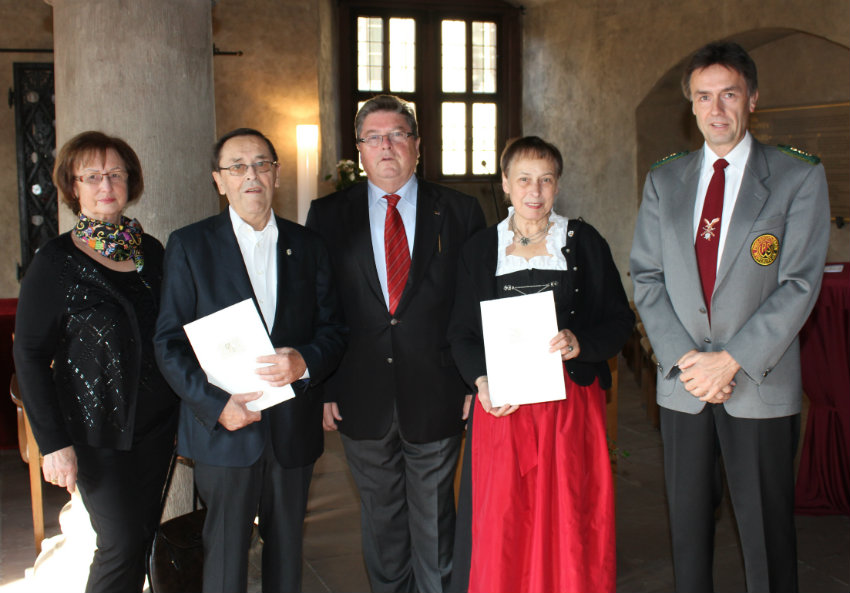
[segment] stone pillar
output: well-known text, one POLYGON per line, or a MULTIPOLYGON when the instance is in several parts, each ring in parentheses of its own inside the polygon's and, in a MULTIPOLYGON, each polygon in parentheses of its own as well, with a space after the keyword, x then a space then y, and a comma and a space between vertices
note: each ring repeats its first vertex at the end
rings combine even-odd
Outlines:
MULTIPOLYGON (((138 218, 145 230, 165 243, 171 231, 219 211, 219 199, 213 189, 208 165, 210 148, 215 140, 211 0, 44 0, 53 6, 57 148, 78 132, 96 130, 124 138, 140 156, 146 189, 140 200, 128 208, 128 215, 138 218)), ((60 204, 60 233, 72 226, 74 218, 70 211, 60 204)))
MULTIPOLYGON (((138 218, 146 232, 165 242, 172 230, 219 212, 219 198, 212 186, 208 159, 215 136, 211 0, 44 0, 53 7, 54 39, 54 65, 57 149, 78 132, 96 130, 125 139, 140 157, 146 188, 140 200, 128 208, 127 215, 138 218)), ((63 591, 83 590, 88 572, 87 561, 82 562, 79 574, 71 576, 65 568, 82 554, 90 559, 95 539, 73 538, 64 530, 38 559, 30 575, 40 583, 61 582, 63 591)), ((190 471, 179 471, 172 482, 166 518, 191 511, 192 476, 190 471)), ((75 218, 68 208, 59 205, 59 231, 64 232, 72 226, 75 218)), ((77 503, 71 516, 84 517, 75 523, 88 522, 84 507, 77 503)))

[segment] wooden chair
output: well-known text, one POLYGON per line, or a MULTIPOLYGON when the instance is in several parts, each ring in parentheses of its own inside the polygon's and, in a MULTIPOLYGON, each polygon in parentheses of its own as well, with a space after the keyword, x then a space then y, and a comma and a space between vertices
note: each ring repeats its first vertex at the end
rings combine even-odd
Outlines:
POLYGON ((41 545, 44 538, 44 516, 42 490, 42 480, 41 471, 42 457, 37 446, 28 417, 21 401, 16 375, 12 374, 10 385, 10 395, 17 408, 17 429, 19 449, 23 461, 28 464, 29 470, 34 541, 37 554, 41 552, 41 545))
POLYGON ((647 397, 646 401, 647 407, 647 417, 656 429, 660 428, 660 410, 657 401, 656 389, 657 379, 657 373, 658 361, 656 356, 653 351, 650 358, 652 366, 652 372, 647 391, 647 397))
POLYGON ((622 354, 627 365, 634 375, 639 375, 640 369, 640 358, 641 354, 640 341, 641 335, 638 329, 638 323, 640 323, 640 317, 633 301, 630 301, 630 307, 635 315, 635 324, 632 332, 623 348, 622 354))
POLYGON ((635 355, 633 361, 632 371, 635 377, 638 386, 641 386, 643 379, 643 369, 645 365, 645 352, 644 341, 648 344, 648 339, 645 328, 642 322, 638 321, 635 325, 635 329, 633 335, 635 342, 635 355))
POLYGON ((648 336, 641 339, 642 356, 640 385, 643 396, 645 409, 647 418, 657 427, 658 423, 656 419, 658 417, 656 397, 656 383, 657 359, 654 354, 648 336))
MULTIPOLYGON (((616 355, 608 360, 608 364, 612 379, 611 387, 606 392, 606 419, 607 433, 609 440, 609 446, 616 446, 618 422, 617 416, 618 412, 618 383, 619 379, 618 374, 618 356, 616 355)), ((612 469, 616 470, 617 459, 616 455, 611 456, 612 469)))

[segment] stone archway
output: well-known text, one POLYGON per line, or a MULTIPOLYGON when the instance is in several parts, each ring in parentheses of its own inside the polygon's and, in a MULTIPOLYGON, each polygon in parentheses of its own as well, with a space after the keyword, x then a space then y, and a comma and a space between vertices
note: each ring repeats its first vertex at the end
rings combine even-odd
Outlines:
MULTIPOLYGON (((751 55, 758 66, 760 95, 756 118, 761 110, 819 105, 847 105, 850 100, 850 48, 815 35, 792 29, 759 29, 740 33, 727 38, 742 45, 751 55)), ((689 102, 684 99, 680 84, 681 73, 690 55, 686 55, 660 78, 636 108, 637 145, 636 156, 637 178, 642 179, 654 162, 674 152, 698 149, 702 143, 702 137, 694 121, 689 102)), ((850 261, 850 228, 833 226, 829 257, 831 261, 850 261)), ((847 181, 829 176, 831 193, 847 192, 847 181)), ((850 146, 845 143, 838 158, 843 163, 850 163, 850 146)), ((818 152, 817 148, 800 145, 800 149, 818 152)), ((639 202, 641 182, 637 196, 639 202)))

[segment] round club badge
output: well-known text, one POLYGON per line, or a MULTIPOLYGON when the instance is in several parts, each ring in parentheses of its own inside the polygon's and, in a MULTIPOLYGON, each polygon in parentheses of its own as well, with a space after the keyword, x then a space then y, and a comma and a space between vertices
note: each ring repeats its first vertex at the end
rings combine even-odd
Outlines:
POLYGON ((780 247, 778 238, 771 234, 764 234, 755 238, 751 245, 751 254, 754 261, 761 266, 767 266, 773 263, 778 256, 780 247))

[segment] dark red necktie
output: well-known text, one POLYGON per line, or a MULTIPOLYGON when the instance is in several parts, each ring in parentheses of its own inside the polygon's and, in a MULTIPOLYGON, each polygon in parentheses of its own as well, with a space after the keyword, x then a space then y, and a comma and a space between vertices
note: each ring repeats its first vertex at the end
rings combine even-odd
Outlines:
POLYGON ((720 158, 713 164, 714 172, 708 186, 695 242, 695 247, 702 288, 709 317, 712 296, 716 278, 718 249, 725 188, 725 175, 724 170, 728 163, 725 159, 720 158))
POLYGON ((407 281, 410 264, 410 258, 409 249, 403 222, 397 207, 400 196, 392 194, 384 196, 388 203, 385 224, 385 251, 387 274, 387 284, 389 299, 389 312, 394 315, 407 281))

